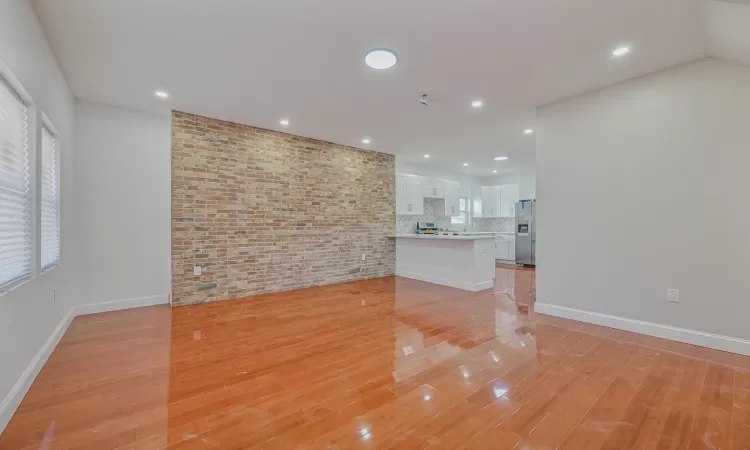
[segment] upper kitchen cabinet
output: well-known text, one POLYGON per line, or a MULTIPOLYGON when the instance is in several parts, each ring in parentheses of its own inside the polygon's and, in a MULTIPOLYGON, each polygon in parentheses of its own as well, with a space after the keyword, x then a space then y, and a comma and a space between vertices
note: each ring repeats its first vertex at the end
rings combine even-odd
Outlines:
POLYGON ((500 206, 500 217, 515 217, 515 205, 519 200, 519 184, 511 184, 509 185, 504 185, 500 186, 500 193, 501 197, 500 206))
POLYGON ((446 180, 444 181, 445 199, 445 216, 460 216, 460 195, 459 191, 460 185, 458 182, 446 180))
POLYGON ((398 174, 396 176, 396 214, 399 215, 408 214, 408 195, 407 176, 398 174))
POLYGON ((436 198, 441 199, 445 198, 445 184, 444 180, 440 180, 431 178, 423 178, 423 193, 424 197, 429 198, 436 198))
POLYGON ((475 217, 491 218, 494 217, 500 217, 501 204, 500 206, 501 198, 501 191, 500 186, 482 186, 482 206, 481 211, 476 211, 475 217))
POLYGON ((475 210, 474 217, 490 218, 511 217, 515 217, 515 204, 519 198, 519 188, 517 184, 512 185, 492 186, 482 186, 482 206, 481 211, 475 210))
POLYGON ((424 185, 424 179, 420 177, 402 174, 396 174, 396 211, 397 215, 422 215, 424 212, 424 197, 423 193, 424 185))

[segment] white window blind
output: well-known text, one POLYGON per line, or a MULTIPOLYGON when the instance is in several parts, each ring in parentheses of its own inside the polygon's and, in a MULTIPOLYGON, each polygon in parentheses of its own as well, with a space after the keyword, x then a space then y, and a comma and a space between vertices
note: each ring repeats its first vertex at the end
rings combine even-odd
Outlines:
POLYGON ((32 273, 31 197, 31 187, 28 136, 27 109, 15 91, 0 77, 0 293, 16 283, 31 277, 32 273))
POLYGON ((42 126, 42 162, 41 185, 41 266, 43 270, 51 267, 59 263, 60 255, 59 209, 56 166, 58 158, 58 149, 56 136, 46 126, 42 126))

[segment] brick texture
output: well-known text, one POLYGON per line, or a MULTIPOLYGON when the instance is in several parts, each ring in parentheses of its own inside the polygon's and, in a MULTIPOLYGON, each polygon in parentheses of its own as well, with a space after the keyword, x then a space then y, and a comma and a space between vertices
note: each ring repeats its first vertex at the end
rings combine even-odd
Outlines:
POLYGON ((393 156, 243 125, 177 112, 172 116, 172 250, 173 306, 237 298, 264 293, 392 275, 395 269, 395 242, 385 236, 395 233, 395 161, 393 156), (194 265, 202 266, 202 275, 194 275, 194 265))

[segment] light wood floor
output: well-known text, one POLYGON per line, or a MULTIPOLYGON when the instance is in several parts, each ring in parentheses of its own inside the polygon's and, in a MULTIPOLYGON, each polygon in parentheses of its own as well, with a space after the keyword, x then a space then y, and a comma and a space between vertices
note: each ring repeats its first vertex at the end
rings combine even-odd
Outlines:
POLYGON ((0 439, 1 449, 162 449, 248 448, 271 449, 536 449, 605 450, 750 449, 750 358, 535 314, 533 310, 534 271, 498 267, 495 290, 471 293, 395 277, 262 296, 250 299, 177 308, 153 307, 76 318, 0 439))

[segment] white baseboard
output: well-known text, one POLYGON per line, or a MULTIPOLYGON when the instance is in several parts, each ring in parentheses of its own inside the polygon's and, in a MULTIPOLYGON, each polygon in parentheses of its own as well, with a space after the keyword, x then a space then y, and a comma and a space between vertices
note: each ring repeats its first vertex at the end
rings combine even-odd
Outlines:
POLYGON ((164 304, 168 304, 169 302, 168 294, 152 296, 119 300, 108 302, 75 306, 75 316, 87 315, 97 313, 117 311, 127 309, 164 304))
POLYGON ((12 388, 0 405, 0 434, 2 433, 25 396, 44 365, 65 333, 75 317, 90 314, 163 304, 169 304, 168 294, 155 296, 127 299, 102 303, 76 306, 72 307, 68 313, 61 321, 44 344, 31 361, 19 379, 12 388))
POLYGON ((491 279, 483 282, 475 283, 469 283, 455 282, 431 275, 408 271, 400 270, 396 269, 396 275, 399 276, 414 279, 421 281, 442 285, 468 291, 476 292, 494 287, 494 281, 491 279))
POLYGON ((600 313, 537 302, 534 307, 535 311, 539 313, 603 326, 666 339, 709 348, 734 353, 750 356, 750 341, 737 338, 643 321, 604 314, 600 313))

